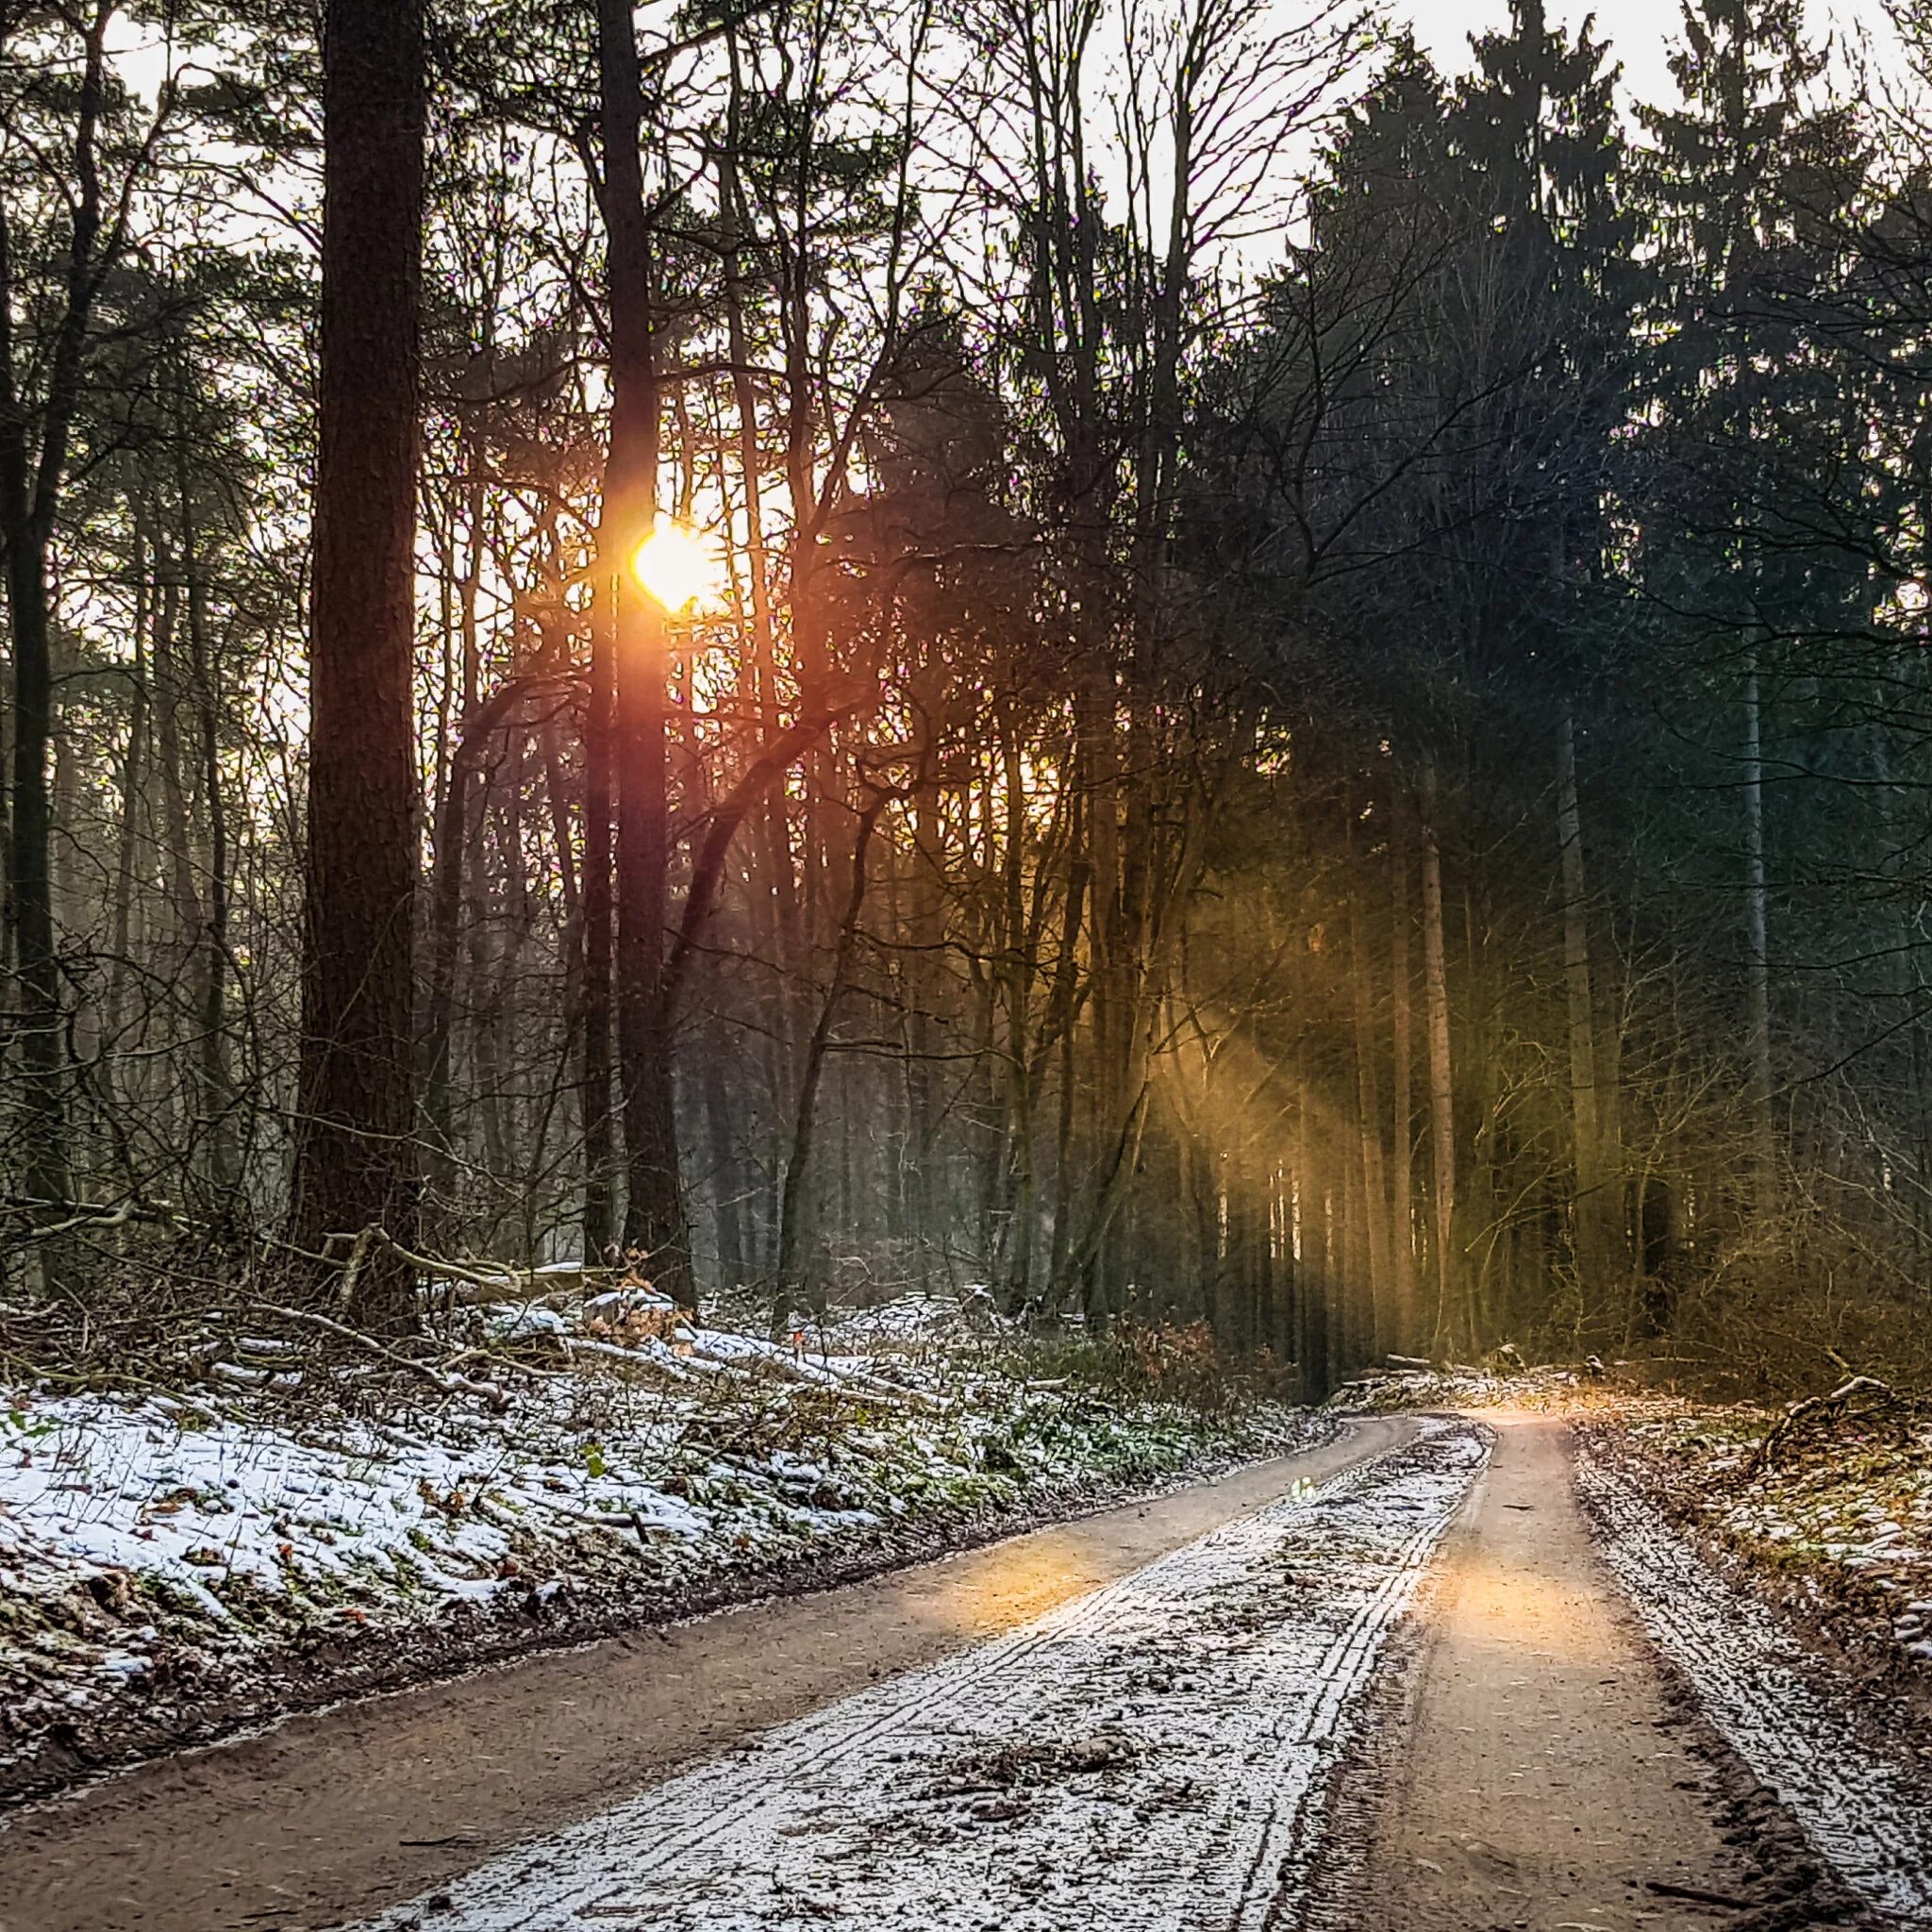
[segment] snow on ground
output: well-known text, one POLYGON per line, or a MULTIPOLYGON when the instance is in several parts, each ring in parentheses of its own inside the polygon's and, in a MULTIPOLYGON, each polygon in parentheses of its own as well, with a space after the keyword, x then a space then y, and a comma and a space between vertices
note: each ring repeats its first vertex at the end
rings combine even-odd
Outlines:
POLYGON ((1552 1364, 1489 1368, 1468 1365, 1386 1368, 1366 1372, 1339 1387, 1327 1406, 1340 1413, 1390 1413, 1455 1409, 1507 1408, 1565 1413, 1609 1409, 1624 1416, 1637 1413, 1677 1416, 1688 1407, 1683 1398, 1647 1393, 1628 1377, 1633 1365, 1619 1361, 1607 1365, 1592 1360, 1593 1366, 1552 1364))
MULTIPOLYGON (((261 1369, 216 1359, 192 1395, 0 1392, 0 1773, 53 1729, 146 1698, 195 1695, 224 1666, 321 1639, 347 1651, 384 1632, 532 1618, 558 1593, 587 1590, 670 1611, 695 1582, 744 1571, 750 1586, 816 1550, 886 1545, 919 1524, 934 1530, 1065 1493, 1295 1445, 1323 1427, 1275 1408, 1217 1423, 1174 1404, 1032 1386, 1017 1356, 927 1346, 924 1361, 863 1353, 856 1328, 829 1357, 751 1334, 691 1326, 604 1295, 566 1305, 493 1306, 474 1315, 483 1341, 515 1340, 527 1366, 437 1391, 407 1383, 421 1400, 351 1403, 315 1386, 324 1370, 261 1369), (562 1367, 530 1366, 533 1342, 562 1367)), ((256 1334, 228 1349, 257 1363, 295 1360, 288 1342, 256 1334)), ((903 1311, 891 1329, 900 1345, 918 1324, 903 1311)))
POLYGON ((1487 1435, 1470 1424, 1428 1422, 1417 1441, 1315 1489, 1306 1488, 1019 1630, 812 1714, 643 1792, 586 1824, 501 1856, 451 1888, 376 1921, 388 1932, 421 1925, 468 1932, 558 1932, 597 1922, 647 1924, 664 1932, 765 1932, 792 1927, 917 1927, 919 1932, 1054 1932, 1074 1923, 1130 1932, 1208 1924, 1244 1932, 1277 1924, 1277 1899, 1299 1894, 1326 1779, 1386 1633, 1409 1602, 1424 1565, 1487 1455, 1487 1435))
POLYGON ((1836 1417, 1814 1434, 1799 1435, 1766 1466, 1757 1451, 1777 1417, 1762 1409, 1694 1409, 1629 1421, 1622 1433, 1652 1482, 1701 1527, 1750 1560, 1798 1608, 1830 1598, 1858 1617, 1869 1634, 1888 1638, 1914 1664, 1932 1664, 1932 1428, 1892 1415, 1836 1417))
POLYGON ((1860 1742, 1797 1642, 1763 1604, 1717 1577, 1690 1544, 1610 1461, 1586 1449, 1578 1457, 1578 1487, 1603 1530, 1605 1555, 1660 1650, 1688 1676, 1707 1714, 1763 1784, 1776 1791, 1816 1847, 1867 1900, 1911 1924, 1932 1926, 1932 1806, 1926 1805, 1924 1773, 1901 1743, 1897 1757, 1882 1757, 1860 1742))

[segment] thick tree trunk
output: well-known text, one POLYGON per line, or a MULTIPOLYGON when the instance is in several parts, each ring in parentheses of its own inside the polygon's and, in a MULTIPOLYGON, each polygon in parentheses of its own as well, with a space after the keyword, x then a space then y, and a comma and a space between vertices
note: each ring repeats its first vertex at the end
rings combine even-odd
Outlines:
MULTIPOLYGON (((329 0, 324 25, 325 172, 319 449, 311 619, 311 714, 302 1041, 291 1224, 296 1243, 309 1252, 375 1224, 405 1243, 414 1240, 417 1215, 412 941, 420 800, 411 707, 425 113, 423 0, 329 0)), ((358 1271, 351 1317, 369 1326, 395 1327, 414 1320, 413 1276, 386 1249, 358 1271)))
POLYGON ((25 1154, 23 1176, 29 1195, 47 1204, 53 1219, 69 1192, 63 1065, 63 1006, 54 924, 51 853, 52 808, 46 766, 52 742, 52 676, 45 547, 32 529, 8 521, 7 574, 14 673, 14 758, 8 894, 22 998, 15 1030, 22 1064, 25 1154))
POLYGON ((611 589, 608 578, 601 580, 592 615, 584 746, 585 774, 582 898, 582 1022, 580 1112, 584 1143, 583 1243, 585 1259, 594 1265, 607 1259, 615 1239, 614 1192, 615 1155, 611 1095, 613 914, 612 896, 612 741, 614 726, 614 628, 609 608, 611 589))
POLYGON ((630 575, 631 561, 657 514, 660 390, 656 363, 654 269, 641 168, 642 81, 631 0, 598 0, 598 39, 604 179, 602 186, 610 314, 610 419, 600 531, 600 579, 614 589, 618 789, 617 884, 618 967, 616 979, 626 1190, 623 1241, 661 1290, 685 1307, 695 1305, 677 1142, 665 945, 670 853, 667 675, 663 614, 630 575))

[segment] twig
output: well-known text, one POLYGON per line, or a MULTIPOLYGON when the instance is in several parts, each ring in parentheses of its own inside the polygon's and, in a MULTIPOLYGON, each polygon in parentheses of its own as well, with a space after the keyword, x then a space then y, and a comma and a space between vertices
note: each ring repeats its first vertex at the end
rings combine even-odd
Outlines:
POLYGON ((1645 1880, 1645 1889, 1653 1894, 1661 1897, 1710 1905, 1731 1909, 1751 1909, 1753 1902, 1742 1898, 1697 1887, 1681 1885, 1660 1880, 1645 1880))
POLYGON ((317 1329, 352 1343, 422 1377, 444 1393, 466 1393, 486 1398, 498 1411, 508 1407, 508 1398, 500 1384, 480 1382, 460 1374, 446 1373, 402 1354, 379 1341, 329 1317, 314 1312, 266 1302, 257 1302, 253 1306, 260 1312, 317 1329))

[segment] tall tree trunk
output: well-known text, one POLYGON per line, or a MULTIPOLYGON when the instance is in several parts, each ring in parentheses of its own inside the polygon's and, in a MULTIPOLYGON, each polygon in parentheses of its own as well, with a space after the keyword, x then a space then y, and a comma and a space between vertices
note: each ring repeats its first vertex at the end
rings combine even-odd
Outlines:
POLYGON ((1432 759, 1424 767, 1422 832, 1424 945, 1433 1167, 1434 1247, 1437 1265, 1437 1303, 1432 1347, 1437 1352, 1454 1353, 1460 1339, 1460 1311, 1457 1301, 1457 1273, 1453 1264, 1456 1200, 1457 1150, 1440 844, 1437 819, 1437 782, 1432 759))
POLYGON ((817 1096, 840 1006, 846 991, 867 890, 867 858, 875 824, 892 794, 876 791, 860 811, 854 837, 848 891, 839 929, 830 981, 803 1059, 791 1142, 781 1197, 776 1287, 781 1299, 806 1286, 805 1268, 808 1241, 804 1186, 810 1160, 815 1132, 817 1096))
MULTIPOLYGON (((418 1212, 411 1013, 419 805, 412 692, 425 107, 424 0, 328 0, 324 27, 325 185, 318 468, 311 620, 311 714, 302 1037, 292 1216, 295 1241, 313 1253, 331 1238, 379 1224, 401 1241, 413 1241, 418 1212)), ((367 1326, 398 1327, 414 1320, 413 1273, 387 1249, 370 1257, 355 1276, 351 1316, 367 1326)))
POLYGON ((626 1184, 624 1240, 662 1291, 686 1307, 695 1303, 681 1180, 674 1091, 665 941, 670 852, 666 647, 663 613, 629 575, 631 561, 657 514, 660 390, 656 362, 654 267, 641 169, 642 80, 631 0, 598 0, 598 42, 604 176, 602 185, 610 314, 610 415, 599 541, 601 580, 614 588, 617 741, 619 745, 617 863, 618 1016, 626 1184))
POLYGON ((105 1004, 109 1091, 125 1105, 129 1098, 121 1073, 110 1061, 128 1022, 128 987, 131 979, 136 878, 140 864, 142 807, 145 790, 149 730, 150 679, 148 631, 155 603, 142 506, 131 498, 128 507, 133 527, 134 613, 130 632, 133 652, 126 737, 120 776, 121 809, 111 924, 111 950, 105 1004))
MULTIPOLYGON (((763 741, 771 744, 780 731, 770 557, 764 524, 764 461, 759 431, 758 390, 745 313, 747 295, 742 252, 749 224, 738 161, 742 151, 743 92, 736 30, 726 35, 730 67, 726 136, 718 152, 721 242, 726 331, 746 527, 744 563, 753 650, 745 666, 763 741)), ((802 1029, 788 1023, 802 1009, 797 883, 793 869, 788 789, 779 784, 769 791, 758 815, 758 853, 770 890, 754 895, 758 930, 776 977, 776 1024, 768 1028, 768 1052, 775 1098, 790 1091, 791 1048, 802 1029)))
POLYGON ((1574 1203, 1575 1252, 1583 1322, 1587 1327, 1597 1328, 1609 1309, 1612 1291, 1621 1291, 1623 1271, 1618 1253, 1622 1232, 1622 1211, 1616 1177, 1605 1169, 1587 891, 1575 762, 1574 720, 1567 712, 1560 721, 1557 736, 1557 819, 1563 917, 1563 955, 1567 1001, 1575 1199, 1574 1203))
POLYGON ((482 1162, 493 1191, 503 1184, 512 1163, 504 1120, 505 1091, 500 1046, 504 1023, 502 959, 513 944, 507 909, 501 915, 492 890, 492 875, 505 881, 519 857, 504 837, 496 783, 499 768, 485 764, 479 771, 474 834, 463 846, 467 910, 466 983, 462 1004, 470 1043, 469 1091, 481 1124, 482 1162), (500 863, 493 870, 489 861, 491 831, 497 837, 500 863))
POLYGON ((708 1145, 712 1209, 716 1232, 719 1290, 727 1292, 737 1291, 746 1284, 743 1222, 743 1187, 726 1076, 727 1050, 724 1027, 716 1028, 702 1056, 699 1076, 708 1145))
POLYGON ((1413 1033, 1410 953, 1411 908, 1407 896, 1409 873, 1407 846, 1399 836, 1391 848, 1391 953, 1393 1137, 1391 1175, 1394 1348, 1405 1352, 1415 1347, 1421 1327, 1417 1304, 1416 1259, 1413 1219, 1413 1033))
POLYGON ((1742 780, 1746 880, 1747 1003, 1748 1072, 1746 1091, 1753 1206, 1759 1217, 1770 1217, 1776 1208, 1776 1167, 1772 1099, 1767 874, 1763 790, 1762 720, 1759 673, 1755 663, 1747 674, 1744 694, 1744 737, 1742 780))
MULTIPOLYGON (((75 100, 75 135, 64 297, 48 362, 37 452, 29 447, 30 408, 12 336, 17 307, 12 221, 0 200, 0 536, 14 674, 12 799, 7 858, 8 906, 22 1000, 13 1031, 21 1056, 25 1154, 23 1175, 27 1192, 58 1220, 70 1189, 65 1086, 65 1011, 53 908, 52 813, 47 767, 53 742, 52 596, 49 552, 83 380, 85 352, 100 281, 103 209, 98 147, 107 97, 106 35, 111 10, 102 7, 82 28, 83 62, 75 100)), ((43 1277, 62 1272, 64 1248, 57 1241, 40 1254, 43 1277)), ((0 53, 12 23, 0 21, 0 53)))
POLYGON ((1394 1329, 1389 1200, 1383 1147, 1374 1008, 1373 972, 1362 906, 1363 890, 1358 882, 1349 892, 1351 969, 1360 1171, 1367 1274, 1363 1329, 1367 1359, 1377 1360, 1393 1343, 1394 1329))
POLYGON ((232 1091, 226 1052, 226 977, 229 955, 229 842, 226 803, 220 758, 220 695, 208 618, 207 575, 200 553, 195 502, 188 454, 188 429, 184 395, 177 398, 175 446, 177 500, 181 518, 180 547, 203 803, 208 838, 204 924, 197 949, 201 962, 199 1007, 199 1106, 205 1147, 205 1175, 218 1204, 226 1207, 236 1183, 232 1091))
MULTIPOLYGON (((477 741, 459 722, 436 808, 428 920, 425 1029, 425 1111, 429 1139, 430 1215, 432 1224, 455 1209, 457 1167, 451 1097, 456 990, 470 812, 469 800, 477 741)), ((474 727, 473 683, 466 667, 462 719, 474 727)))
POLYGON ((585 1259, 594 1265, 607 1259, 615 1239, 614 1192, 615 1169, 611 1090, 613 916, 612 906, 612 740, 614 725, 614 630, 610 610, 612 588, 607 575, 601 579, 592 614, 584 747, 585 775, 582 899, 582 1043, 580 1112, 584 1141, 583 1244, 585 1259))

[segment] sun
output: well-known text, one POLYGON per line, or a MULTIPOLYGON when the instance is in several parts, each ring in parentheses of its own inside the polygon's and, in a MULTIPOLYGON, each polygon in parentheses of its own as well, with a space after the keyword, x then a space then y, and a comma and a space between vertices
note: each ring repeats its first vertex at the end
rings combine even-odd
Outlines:
POLYGON ((660 520, 637 550, 633 561, 634 574, 649 594, 668 611, 681 611, 714 591, 720 580, 719 561, 713 546, 699 533, 673 520, 660 520))

